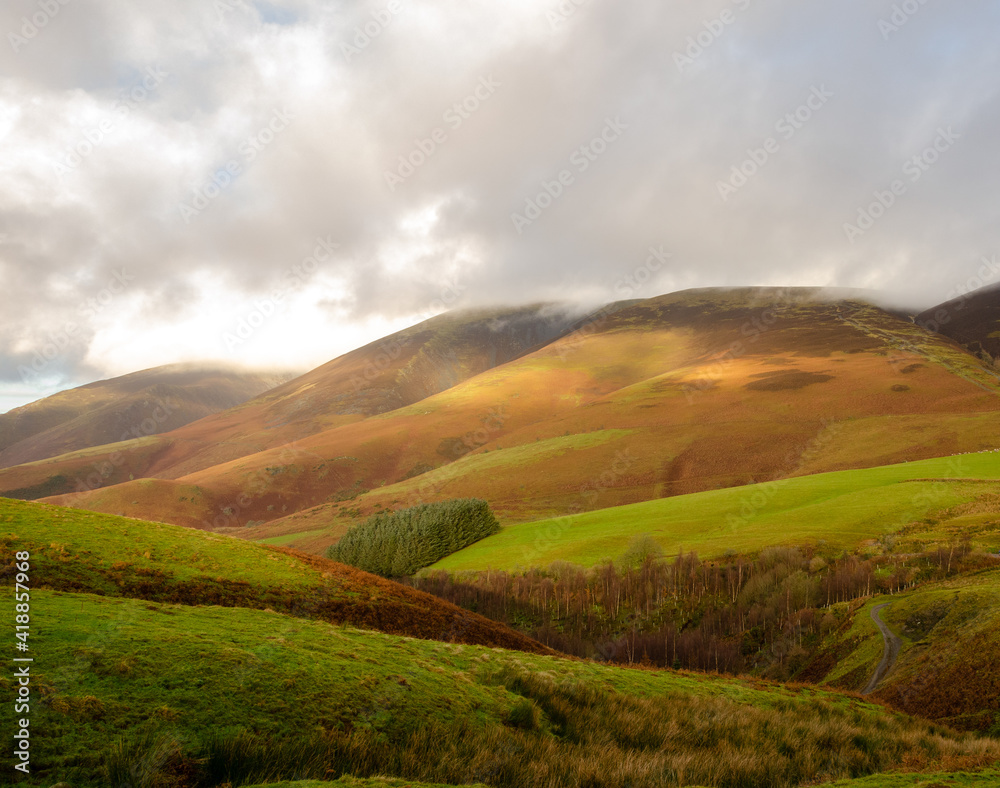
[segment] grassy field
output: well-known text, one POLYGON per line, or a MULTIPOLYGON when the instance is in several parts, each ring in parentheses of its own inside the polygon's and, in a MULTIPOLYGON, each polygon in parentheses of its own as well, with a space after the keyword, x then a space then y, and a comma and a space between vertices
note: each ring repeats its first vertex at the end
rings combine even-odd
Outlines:
POLYGON ((536 642, 501 625, 462 610, 436 598, 326 559, 176 526, 148 522, 0 498, 0 561, 12 564, 15 551, 30 551, 34 585, 59 590, 141 598, 148 601, 271 609, 305 617, 413 636, 548 652, 536 642))
POLYGON ((839 781, 828 784, 831 788, 963 788, 967 786, 978 788, 995 788, 1000 785, 1000 772, 990 770, 976 773, 961 772, 957 773, 915 774, 898 774, 878 775, 852 780, 839 781))
POLYGON ((302 541, 310 539, 325 533, 325 529, 317 529, 317 530, 301 533, 297 533, 256 540, 258 543, 276 546, 283 546, 296 548, 302 541))
MULTIPOLYGON (((631 669, 494 647, 517 639, 512 632, 434 599, 326 560, 187 529, 0 499, 0 562, 10 567, 15 550, 31 551, 31 685, 32 775, 20 785, 45 787, 63 779, 75 787, 212 788, 299 779, 340 779, 340 785, 374 788, 382 774, 429 785, 484 784, 501 788, 697 786, 794 786, 897 769, 955 771, 988 767, 1000 761, 1000 743, 923 722, 835 690, 682 672, 631 669), (404 637, 407 630, 415 633, 463 643, 404 637), (369 630, 349 626, 359 615, 369 630)), ((960 612, 985 602, 992 582, 984 577, 955 587, 976 596, 937 622, 941 627, 971 626, 960 612)), ((991 622, 980 619, 976 630, 941 630, 962 638, 975 637, 991 622)), ((908 621, 927 605, 904 609, 899 596, 899 614, 908 621)), ((11 775, 11 754, 0 753, 0 769, 11 775)), ((0 690, 13 692, 15 681, 5 673, 0 690)), ((4 595, 12 595, 12 573, 6 573, 4 595)), ((955 590, 941 586, 927 604, 955 590)), ((12 643, 12 616, 2 628, 12 643)))
MULTIPOLYGON (((337 788, 454 788, 439 783, 435 784, 388 778, 378 778, 360 779, 349 776, 345 776, 335 781, 302 781, 270 783, 266 785, 251 786, 250 788, 328 788, 332 787, 337 788)), ((478 784, 467 788, 487 788, 478 784)))
POLYGON ((14 537, 20 549, 31 549, 41 563, 42 577, 54 578, 59 572, 110 571, 113 566, 150 571, 169 570, 174 580, 181 581, 208 576, 224 576, 227 580, 274 586, 286 585, 301 588, 315 583, 321 574, 293 557, 264 549, 247 549, 247 543, 226 537, 176 526, 40 504, 0 499, 0 535, 14 537))
POLYGON ((985 571, 947 581, 931 584, 894 596, 874 598, 857 610, 850 630, 833 635, 825 646, 828 653, 836 654, 837 664, 822 679, 823 683, 850 689, 863 688, 882 655, 883 641, 869 614, 871 607, 888 602, 889 606, 881 612, 882 619, 904 643, 896 664, 874 695, 904 709, 962 728, 991 729, 1000 735, 1000 571, 985 571))
MULTIPOLYGON (((829 788, 964 788, 968 786, 979 788, 994 788, 1000 785, 1000 772, 992 771, 974 772, 922 774, 884 774, 823 784, 829 788)), ((252 788, 327 788, 331 786, 342 786, 346 788, 450 788, 445 786, 386 779, 364 780, 348 777, 334 782, 306 781, 273 783, 266 786, 260 785, 252 788)))
MULTIPOLYGON (((729 551, 748 554, 770 545, 825 544, 828 549, 853 549, 868 540, 909 528, 910 538, 930 542, 954 535, 944 525, 922 522, 929 514, 960 507, 983 496, 994 496, 995 484, 983 484, 1000 479, 1000 453, 986 452, 855 471, 845 471, 785 479, 781 481, 674 497, 506 527, 503 531, 442 560, 433 567, 453 571, 493 568, 509 569, 567 561, 587 566, 622 554, 634 537, 649 533, 670 555, 682 550, 698 552, 702 557, 720 556, 729 551)), ((987 511, 968 516, 974 537, 994 552, 1000 551, 1000 515, 987 511)))
MULTIPOLYGON (((555 785, 652 786, 673 778, 683 785, 795 785, 817 777, 857 776, 900 766, 978 768, 1000 759, 998 743, 954 734, 857 699, 808 687, 789 687, 693 674, 614 668, 587 662, 390 636, 257 610, 181 606, 50 591, 32 592, 32 776, 21 785, 46 785, 62 778, 77 787, 118 785, 129 774, 159 775, 143 785, 237 785, 283 778, 386 774, 449 784, 476 782, 521 788, 555 785)), ((9 775, 11 755, 4 752, 0 766, 9 775)), ((0 683, 6 693, 14 686, 6 675, 0 683)))
MULTIPOLYGON (((249 787, 253 788, 328 788, 332 787, 337 788, 454 788, 439 783, 435 784, 388 778, 378 778, 362 779, 346 776, 334 781, 302 781, 271 783, 249 787)), ((478 784, 467 788, 486 788, 478 784)))
POLYGON ((876 606, 885 602, 887 598, 877 598, 853 605, 851 622, 847 629, 832 636, 826 645, 826 650, 836 654, 835 666, 824 676, 820 677, 820 683, 855 691, 861 691, 874 673, 883 655, 884 643, 880 631, 871 617, 871 609, 876 606))

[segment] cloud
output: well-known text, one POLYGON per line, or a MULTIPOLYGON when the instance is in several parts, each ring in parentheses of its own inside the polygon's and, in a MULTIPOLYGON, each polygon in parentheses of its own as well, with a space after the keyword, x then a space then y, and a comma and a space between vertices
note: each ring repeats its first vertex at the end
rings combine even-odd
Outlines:
POLYGON ((980 0, 954 8, 928 2, 900 18, 892 3, 797 4, 787 0, 626 7, 604 0, 491 3, 453 0, 334 3, 304 0, 132 3, 116 0, 16 1, 1 10, 0 118, 0 284, 6 297, 0 329, 0 379, 23 392, 171 361, 218 357, 262 364, 317 364, 441 306, 617 297, 656 247, 671 251, 670 260, 633 289, 635 298, 690 286, 807 285, 881 288, 918 307, 936 303, 1000 250, 995 192, 1000 75, 991 35, 1000 15, 996 4, 980 0), (225 338, 311 256, 320 237, 338 244, 248 341, 228 347, 225 338), (79 329, 39 375, 21 374, 70 321, 79 329), (97 312, 86 307, 122 269, 132 280, 97 312), (943 129, 956 135, 953 145, 925 160, 943 129), (897 180, 906 188, 888 207, 876 203, 897 180))

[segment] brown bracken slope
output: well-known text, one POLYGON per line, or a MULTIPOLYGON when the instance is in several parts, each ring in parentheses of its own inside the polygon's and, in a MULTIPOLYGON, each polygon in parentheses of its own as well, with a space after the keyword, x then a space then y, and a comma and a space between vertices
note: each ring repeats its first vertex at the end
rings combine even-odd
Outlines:
POLYGON ((349 524, 374 511, 448 498, 481 497, 508 523, 816 472, 867 467, 997 447, 1000 389, 983 363, 951 342, 874 306, 846 298, 830 300, 813 290, 695 290, 623 305, 571 333, 405 407, 331 426, 295 441, 170 479, 139 479, 52 502, 215 530, 240 529, 249 539, 316 531, 315 543, 296 543, 319 552, 349 524))

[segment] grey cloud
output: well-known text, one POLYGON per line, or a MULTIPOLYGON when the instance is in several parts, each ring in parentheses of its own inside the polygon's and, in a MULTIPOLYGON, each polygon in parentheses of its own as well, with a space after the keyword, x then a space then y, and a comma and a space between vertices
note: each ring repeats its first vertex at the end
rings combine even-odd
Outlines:
MULTIPOLYGON (((232 293, 265 294, 284 270, 308 255, 315 238, 333 236, 341 248, 322 270, 342 277, 346 290, 320 293, 331 314, 350 321, 421 314, 456 280, 458 305, 565 298, 593 301, 620 297, 621 285, 660 244, 674 254, 634 295, 690 286, 765 284, 878 287, 915 306, 931 306, 978 269, 982 257, 1000 253, 996 193, 999 70, 993 37, 1000 10, 985 0, 953 7, 928 3, 886 39, 877 22, 893 13, 891 1, 805 4, 779 0, 670 6, 590 0, 552 30, 545 14, 558 4, 400 3, 400 10, 349 60, 342 50, 387 2, 237 4, 222 16, 211 2, 131 4, 122 0, 72 1, 21 51, 3 53, 0 99, 21 113, 0 135, 12 156, 12 176, 0 185, 0 273, 10 304, 0 331, 0 378, 12 379, 25 330, 41 335, 77 307, 56 285, 59 278, 83 271, 81 290, 122 264, 136 271, 135 289, 156 319, 184 319, 200 272, 213 272, 232 293), (171 75, 63 182, 50 164, 153 64, 171 75), (902 173, 905 163, 950 125, 962 136, 863 236, 850 243, 842 227, 902 173), (725 202, 717 185, 770 137, 778 137, 778 151, 725 202), (519 235, 510 219, 566 169, 574 181, 519 235), (629 127, 583 173, 570 157, 616 116, 629 127), (392 191, 384 176, 439 127, 448 138, 392 191), (178 209, 232 161, 241 172, 189 222, 178 209), (821 85, 834 95, 786 140, 775 125, 821 85), (684 71, 675 60, 726 8, 734 17, 684 71), (251 158, 240 147, 264 134, 272 113, 288 108, 295 118, 251 158), (448 110, 474 92, 484 78, 500 85, 456 126, 448 110), (433 208, 437 219, 422 227, 418 218, 433 208)), ((0 11, 0 32, 10 31, 37 5, 20 1, 0 11)), ((84 348, 62 360, 66 376, 83 375, 84 348)), ((317 364, 333 352, 317 345, 317 364)))

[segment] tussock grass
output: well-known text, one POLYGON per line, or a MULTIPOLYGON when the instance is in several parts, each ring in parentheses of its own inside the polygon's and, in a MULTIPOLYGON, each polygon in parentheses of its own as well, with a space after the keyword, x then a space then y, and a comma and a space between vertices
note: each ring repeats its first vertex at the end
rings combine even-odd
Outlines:
POLYGON ((212 788, 281 780, 392 777, 441 784, 481 783, 498 788, 705 786, 786 786, 902 768, 973 769, 1000 762, 1000 743, 910 718, 854 697, 803 686, 786 686, 707 675, 609 667, 582 661, 395 637, 253 610, 154 605, 119 599, 38 591, 33 610, 45 624, 36 637, 35 686, 41 700, 33 707, 33 750, 39 768, 24 785, 47 788, 62 778, 78 788, 212 788), (131 673, 110 669, 131 655, 131 673))
POLYGON ((725 700, 678 693, 656 698, 622 695, 588 683, 567 681, 510 663, 481 677, 522 695, 528 703, 514 709, 541 709, 545 730, 531 731, 519 726, 480 726, 463 719, 449 726, 433 722, 395 740, 367 731, 291 740, 271 740, 243 733, 213 738, 203 750, 197 786, 240 785, 290 778, 370 777, 386 773, 431 783, 458 784, 480 781, 498 788, 543 788, 566 786, 654 788, 699 785, 727 788, 778 788, 871 774, 884 769, 942 764, 969 769, 995 763, 1000 751, 996 743, 957 737, 946 730, 903 717, 887 718, 876 710, 849 703, 832 706, 821 701, 797 703, 786 700, 763 706, 737 706, 725 700))

